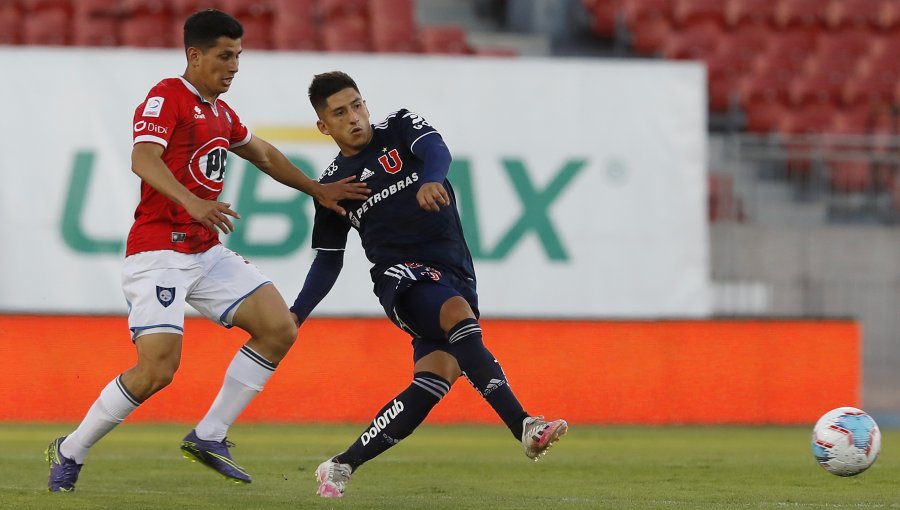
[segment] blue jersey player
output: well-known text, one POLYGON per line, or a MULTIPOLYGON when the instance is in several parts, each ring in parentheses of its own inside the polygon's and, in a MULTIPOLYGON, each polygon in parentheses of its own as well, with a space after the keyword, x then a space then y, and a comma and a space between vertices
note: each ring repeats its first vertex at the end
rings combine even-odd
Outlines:
POLYGON ((414 370, 412 383, 378 411, 371 424, 347 450, 317 466, 320 497, 341 497, 353 471, 411 434, 463 373, 521 442, 528 457, 536 460, 568 430, 565 420, 544 421, 542 417, 527 414, 511 390, 502 369, 482 341, 473 262, 464 238, 452 188, 446 178, 452 157, 440 134, 418 114, 401 108, 376 125, 370 124, 367 107, 354 80, 342 71, 316 75, 309 88, 309 98, 318 116, 317 129, 333 138, 341 151, 319 180, 324 184, 354 176, 372 191, 367 200, 340 201, 347 213, 345 217, 317 205, 311 245, 318 252, 292 309, 300 325, 332 287, 341 270, 349 230, 357 229, 366 255, 370 262, 374 291, 390 320, 412 336, 414 370))

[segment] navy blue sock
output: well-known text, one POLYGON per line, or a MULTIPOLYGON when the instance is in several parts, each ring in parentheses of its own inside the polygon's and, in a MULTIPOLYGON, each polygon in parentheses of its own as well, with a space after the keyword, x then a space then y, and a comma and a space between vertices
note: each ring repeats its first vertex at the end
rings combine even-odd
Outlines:
POLYGON ((448 339, 450 343, 449 351, 456 359, 463 373, 471 384, 493 408, 517 439, 521 439, 524 419, 528 416, 510 388, 506 377, 499 363, 484 345, 480 326, 476 319, 465 319, 454 326, 448 333, 448 339))
POLYGON ((371 425, 363 431, 362 435, 344 452, 336 456, 336 462, 350 465, 354 471, 362 464, 374 458, 411 434, 424 420, 433 407, 446 395, 450 388, 450 384, 446 379, 429 372, 416 372, 411 385, 385 405, 377 414, 371 425))

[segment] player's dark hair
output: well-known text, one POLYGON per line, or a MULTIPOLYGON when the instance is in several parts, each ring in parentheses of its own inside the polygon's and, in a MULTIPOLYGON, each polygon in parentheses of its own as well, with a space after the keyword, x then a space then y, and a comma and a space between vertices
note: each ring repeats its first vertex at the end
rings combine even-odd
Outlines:
POLYGON ((359 94, 359 89, 354 80, 347 74, 341 71, 334 71, 315 75, 309 87, 308 91, 309 99, 314 109, 318 112, 326 106, 328 97, 347 88, 352 88, 359 94))
POLYGON ((216 45, 217 38, 224 36, 231 39, 240 39, 243 35, 243 27, 239 21, 227 13, 214 9, 206 9, 197 12, 188 17, 184 24, 184 48, 194 47, 204 51, 216 45))

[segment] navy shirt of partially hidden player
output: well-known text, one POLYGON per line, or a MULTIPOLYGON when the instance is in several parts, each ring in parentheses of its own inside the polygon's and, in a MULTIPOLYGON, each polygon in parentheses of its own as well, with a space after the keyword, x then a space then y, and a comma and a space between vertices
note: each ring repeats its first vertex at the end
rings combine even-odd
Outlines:
POLYGON ((447 168, 432 170, 425 167, 425 154, 432 151, 449 154, 440 134, 420 116, 403 108, 373 127, 373 138, 366 148, 350 157, 339 154, 319 179, 323 184, 337 181, 348 176, 356 176, 359 181, 366 183, 372 193, 366 201, 345 201, 340 203, 347 211, 347 216, 343 217, 317 204, 311 246, 321 251, 344 250, 348 231, 352 227, 358 230, 366 256, 373 265, 371 275, 374 282, 391 266, 412 261, 455 272, 456 276, 474 284, 475 277, 472 259, 465 241, 453 191, 445 177, 447 168), (451 199, 451 205, 436 212, 424 211, 415 198, 417 191, 425 182, 442 182, 451 199))

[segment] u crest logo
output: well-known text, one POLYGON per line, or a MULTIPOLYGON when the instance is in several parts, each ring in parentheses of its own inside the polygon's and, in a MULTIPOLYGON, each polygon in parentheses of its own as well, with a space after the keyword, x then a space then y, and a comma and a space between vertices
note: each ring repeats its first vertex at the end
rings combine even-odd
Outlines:
POLYGON ((378 160, 387 173, 392 174, 399 172, 402 168, 403 163, 399 156, 397 149, 391 149, 388 153, 379 157, 378 160))

